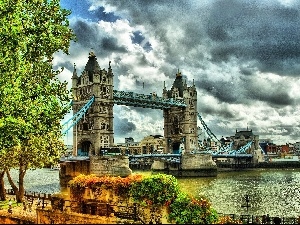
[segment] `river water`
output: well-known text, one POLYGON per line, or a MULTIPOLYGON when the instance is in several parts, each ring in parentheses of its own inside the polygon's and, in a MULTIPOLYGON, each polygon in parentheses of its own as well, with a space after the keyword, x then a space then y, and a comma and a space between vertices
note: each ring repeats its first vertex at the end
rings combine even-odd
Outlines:
MULTIPOLYGON (((210 200, 212 207, 216 209, 218 213, 231 214, 248 214, 257 215, 270 214, 270 216, 291 217, 298 217, 300 214, 300 169, 256 169, 256 170, 237 172, 219 172, 217 177, 195 178, 179 178, 178 181, 182 190, 195 196, 204 196, 210 200), (250 198, 250 208, 240 207, 246 204, 244 197, 247 194, 250 198)), ((25 190, 46 193, 56 193, 60 192, 59 179, 58 171, 52 171, 49 169, 38 169, 28 171, 25 177, 25 190)), ((150 172, 136 171, 134 173, 150 174, 150 172)), ((17 178, 17 171, 12 171, 12 176, 17 178)), ((5 180, 6 184, 6 188, 10 188, 7 180, 5 180)))

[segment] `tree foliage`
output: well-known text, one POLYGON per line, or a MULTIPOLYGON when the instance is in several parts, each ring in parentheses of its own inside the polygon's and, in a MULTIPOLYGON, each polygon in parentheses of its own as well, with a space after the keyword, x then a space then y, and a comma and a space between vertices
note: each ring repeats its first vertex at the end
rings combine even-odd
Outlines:
POLYGON ((74 35, 69 26, 67 17, 71 12, 61 8, 58 0, 0 0, 0 43, 1 47, 0 53, 0 158, 2 163, 0 169, 9 175, 9 168, 19 168, 19 190, 11 183, 15 191, 23 193, 23 179, 27 169, 44 167, 45 163, 57 161, 64 148, 61 138, 61 128, 60 121, 69 109, 67 106, 70 98, 66 82, 60 82, 57 77, 60 71, 54 71, 52 67, 53 54, 60 50, 68 54, 69 43, 74 39, 74 35))
POLYGON ((137 182, 133 184, 130 190, 130 194, 135 201, 143 203, 147 205, 166 205, 170 203, 176 197, 179 192, 179 185, 175 177, 170 175, 161 174, 158 174, 147 177, 140 182, 137 182))
POLYGON ((212 224, 216 222, 218 218, 217 212, 211 206, 210 202, 206 198, 202 197, 194 198, 196 197, 191 196, 184 192, 180 192, 177 197, 170 205, 170 209, 169 220, 178 224, 212 224))

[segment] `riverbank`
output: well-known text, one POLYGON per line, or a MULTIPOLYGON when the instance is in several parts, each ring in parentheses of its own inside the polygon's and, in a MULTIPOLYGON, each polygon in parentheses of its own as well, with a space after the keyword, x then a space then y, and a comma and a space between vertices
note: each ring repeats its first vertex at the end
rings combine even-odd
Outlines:
MULTIPOLYGON (((24 210, 22 204, 13 207, 13 209, 12 213, 8 213, 7 209, 1 209, 0 212, 0 224, 37 224, 37 216, 36 211, 37 207, 35 205, 30 212, 27 208, 27 210, 24 210)), ((261 215, 239 214, 227 214, 219 213, 219 216, 227 217, 232 219, 235 220, 239 220, 244 224, 261 224, 264 219, 266 215, 261 215)), ((276 220, 281 222, 279 223, 281 224, 299 224, 300 222, 300 216, 296 218, 297 217, 286 217, 270 216, 269 219, 269 224, 277 224, 273 222, 276 220)))
MULTIPOLYGON (((203 195, 210 199, 212 205, 218 212, 226 214, 244 214, 261 215, 269 213, 271 216, 290 217, 298 217, 300 212, 300 188, 300 168, 248 168, 247 169, 224 171, 218 173, 217 177, 183 177, 178 179, 179 183, 184 190, 192 195, 196 196, 203 195), (251 207, 247 213, 245 208, 240 208, 246 194, 250 196, 251 202, 251 207)), ((48 169, 29 170, 25 177, 25 190, 51 194, 60 193, 62 190, 59 185, 59 172, 48 169)), ((151 170, 133 170, 133 173, 147 175, 151 174, 151 170)), ((17 172, 13 171, 13 179, 17 180, 18 176, 17 172)), ((7 180, 4 185, 7 190, 11 188, 7 180)))
POLYGON ((27 207, 25 211, 22 203, 17 203, 14 201, 15 197, 14 195, 7 195, 8 202, 7 200, 6 203, 1 205, 0 214, 0 224, 25 224, 23 223, 30 224, 35 224, 37 219, 36 210, 38 206, 37 205, 37 201, 34 201, 32 205, 31 210, 27 207), (9 200, 13 201, 12 202, 12 209, 11 214, 9 211, 8 213, 9 204, 9 200))

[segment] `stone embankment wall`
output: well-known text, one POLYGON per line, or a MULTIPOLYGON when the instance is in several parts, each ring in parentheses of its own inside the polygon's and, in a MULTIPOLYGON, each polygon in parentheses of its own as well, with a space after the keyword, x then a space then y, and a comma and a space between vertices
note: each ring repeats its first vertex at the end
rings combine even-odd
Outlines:
POLYGON ((256 168, 300 168, 300 162, 294 161, 281 161, 279 162, 262 162, 256 165, 256 168))
POLYGON ((70 212, 64 212, 57 210, 44 210, 40 209, 38 210, 37 211, 37 224, 54 224, 52 223, 59 224, 116 224, 117 222, 117 218, 112 216, 106 217, 108 216, 100 216, 87 214, 83 214, 70 212))
POLYGON ((144 206, 138 205, 131 199, 127 196, 118 196, 112 189, 102 188, 100 187, 93 190, 88 188, 85 189, 80 201, 78 201, 77 194, 72 193, 69 186, 67 190, 69 194, 63 200, 58 197, 52 201, 52 207, 44 209, 40 208, 36 210, 37 214, 37 224, 135 224, 133 223, 142 224, 150 224, 151 221, 157 221, 163 224, 168 224, 167 215, 168 215, 167 206, 163 206, 159 207, 151 205, 152 206, 144 206))
POLYGON ((83 174, 87 175, 90 174, 94 174, 98 176, 106 176, 104 175, 117 176, 126 177, 132 173, 132 171, 129 167, 129 160, 127 156, 120 156, 118 155, 114 156, 108 155, 110 156, 90 156, 90 159, 82 160, 71 160, 60 163, 60 171, 59 175, 60 179, 60 185, 63 187, 67 187, 68 182, 78 175, 83 174))

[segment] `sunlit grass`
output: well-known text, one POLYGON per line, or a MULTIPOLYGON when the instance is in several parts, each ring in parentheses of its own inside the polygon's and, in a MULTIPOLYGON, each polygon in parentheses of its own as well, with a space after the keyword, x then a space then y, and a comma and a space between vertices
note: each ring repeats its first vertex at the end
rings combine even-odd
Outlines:
MULTIPOLYGON (((0 209, 8 209, 9 207, 9 203, 10 199, 8 199, 4 201, 0 201, 0 209)), ((20 204, 21 203, 17 203, 15 200, 11 200, 12 202, 12 207, 19 206, 20 204)))

